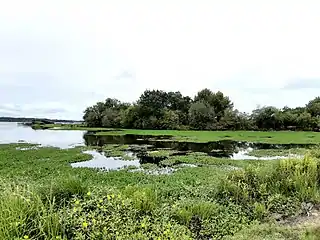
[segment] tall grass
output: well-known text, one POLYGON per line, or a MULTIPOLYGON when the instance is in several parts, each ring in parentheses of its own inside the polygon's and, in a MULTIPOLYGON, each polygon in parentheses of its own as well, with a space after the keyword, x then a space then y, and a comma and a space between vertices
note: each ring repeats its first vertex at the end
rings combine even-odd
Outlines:
POLYGON ((302 160, 298 159, 289 159, 280 161, 273 175, 275 181, 271 183, 275 188, 276 186, 278 191, 287 195, 291 195, 293 194, 303 201, 313 201, 319 199, 319 194, 318 181, 320 174, 318 169, 319 165, 319 161, 307 154, 302 160))
POLYGON ((244 207, 249 210, 248 213, 254 218, 262 218, 267 215, 273 213, 280 213, 284 215, 291 215, 299 212, 301 202, 319 202, 320 188, 319 190, 320 168, 319 160, 307 154, 303 159, 287 159, 278 161, 273 165, 257 168, 250 166, 244 169, 238 170, 231 173, 223 180, 218 190, 217 197, 222 203, 231 201, 244 207))
POLYGON ((0 239, 20 239, 24 238, 41 239, 53 239, 63 235, 63 229, 60 223, 60 219, 58 214, 54 209, 55 204, 54 200, 45 202, 41 198, 41 196, 33 192, 32 190, 25 186, 16 185, 12 186, 1 184, 0 203, 0 239))

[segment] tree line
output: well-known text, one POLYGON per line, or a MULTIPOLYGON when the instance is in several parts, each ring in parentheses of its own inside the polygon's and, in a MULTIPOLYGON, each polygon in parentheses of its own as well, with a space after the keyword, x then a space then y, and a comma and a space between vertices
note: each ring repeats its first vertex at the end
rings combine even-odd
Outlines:
POLYGON ((98 102, 94 105, 87 108, 84 112, 83 118, 87 126, 92 127, 121 128, 148 129, 175 129, 184 130, 188 129, 201 130, 293 130, 316 131, 320 130, 320 96, 308 102, 305 106, 293 108, 285 107, 280 109, 272 106, 259 107, 250 113, 241 112, 234 108, 232 101, 220 91, 214 92, 206 88, 198 92, 193 99, 188 96, 184 96, 179 92, 167 92, 160 90, 145 90, 136 102, 132 103, 128 103, 122 102, 116 99, 108 98, 103 102, 98 102))
POLYGON ((0 117, 0 122, 28 122, 26 123, 41 122, 46 124, 57 123, 71 123, 69 122, 78 123, 82 123, 82 121, 71 120, 55 119, 41 118, 37 118, 19 117, 0 117))

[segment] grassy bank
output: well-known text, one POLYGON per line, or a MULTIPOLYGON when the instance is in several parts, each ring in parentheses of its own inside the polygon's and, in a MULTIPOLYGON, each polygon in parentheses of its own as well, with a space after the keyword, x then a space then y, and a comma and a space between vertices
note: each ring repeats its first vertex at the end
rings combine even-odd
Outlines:
POLYGON ((16 150, 22 144, 11 144, 9 145, 0 145, 0 185, 2 190, 0 194, 0 239, 210 239, 221 239, 225 237, 236 239, 315 239, 320 228, 320 222, 303 226, 289 219, 298 219, 305 216, 307 210, 302 203, 312 203, 315 207, 320 200, 319 173, 320 164, 316 158, 308 155, 302 160, 260 161, 234 161, 213 158, 199 154, 193 154, 186 156, 169 156, 165 163, 169 166, 175 162, 196 163, 199 167, 181 169, 170 175, 149 175, 142 172, 130 172, 126 170, 103 172, 91 169, 80 168, 72 169, 70 163, 90 159, 90 156, 82 153, 83 148, 78 148, 62 150, 54 148, 44 148, 24 150, 16 150), (277 224, 275 220, 287 221, 291 224, 277 224))
POLYGON ((278 144, 287 144, 291 143, 296 144, 320 143, 320 133, 316 132, 294 132, 286 131, 270 132, 248 131, 187 131, 165 130, 125 130, 117 131, 99 132, 95 133, 98 135, 116 135, 127 134, 148 135, 152 135, 156 136, 163 135, 168 135, 173 136, 174 139, 180 141, 203 142, 226 140, 244 141, 253 142, 271 143, 278 144))

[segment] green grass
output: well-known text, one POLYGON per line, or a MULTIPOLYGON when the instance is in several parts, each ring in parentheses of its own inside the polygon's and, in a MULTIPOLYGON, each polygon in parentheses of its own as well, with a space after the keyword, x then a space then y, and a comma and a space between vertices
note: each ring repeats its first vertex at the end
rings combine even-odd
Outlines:
MULTIPOLYGON (((103 172, 85 168, 72 168, 69 163, 91 159, 90 155, 83 154, 80 147, 72 149, 42 148, 23 151, 15 149, 21 144, 0 145, 0 239, 21 239, 25 237, 31 239, 116 239, 142 239, 221 239, 227 236, 242 239, 316 239, 318 231, 316 227, 303 229, 297 228, 292 229, 279 226, 268 225, 275 213, 285 217, 298 214, 302 201, 316 203, 320 201, 319 194, 320 165, 317 159, 309 155, 302 160, 296 159, 269 161, 236 161, 214 158, 197 153, 184 156, 169 156, 165 163, 169 166, 176 163, 193 163, 200 166, 195 168, 183 168, 170 175, 149 175, 142 172, 130 172, 126 169, 118 171, 103 172)), ((129 146, 105 146, 105 149, 121 151, 129 146)))
POLYGON ((123 158, 125 160, 132 160, 132 157, 131 157, 126 154, 126 150, 130 149, 129 148, 129 145, 110 144, 109 144, 100 148, 105 154, 106 156, 119 157, 123 158))
POLYGON ((148 135, 152 135, 156 136, 163 135, 169 135, 173 136, 174 140, 182 141, 199 142, 206 142, 224 140, 246 141, 253 142, 284 144, 294 143, 295 144, 307 144, 311 143, 315 144, 320 142, 320 133, 316 132, 294 132, 286 131, 270 132, 248 131, 188 131, 166 130, 122 130, 120 131, 97 132, 96 135, 120 135, 127 134, 148 135))
POLYGON ((257 149, 252 151, 248 153, 248 155, 253 156, 260 157, 264 157, 269 156, 267 157, 282 156, 299 155, 303 156, 305 154, 309 151, 309 149, 299 148, 294 148, 292 149, 257 149))

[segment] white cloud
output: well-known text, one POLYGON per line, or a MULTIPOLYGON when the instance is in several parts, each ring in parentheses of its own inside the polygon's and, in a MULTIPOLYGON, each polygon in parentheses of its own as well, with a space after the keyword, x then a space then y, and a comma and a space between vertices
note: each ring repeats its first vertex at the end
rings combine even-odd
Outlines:
POLYGON ((240 110, 249 111, 257 105, 295 106, 304 104, 318 93, 314 90, 305 88, 290 90, 286 88, 292 81, 310 79, 320 79, 319 57, 320 53, 320 36, 317 29, 320 23, 320 2, 316 0, 275 0, 265 1, 245 0, 241 1, 231 0, 148 1, 144 0, 70 1, 13 0, 3 3, 0 9, 0 102, 4 104, 42 104, 42 110, 20 108, 21 115, 47 113, 43 109, 57 109, 57 115, 80 118, 83 110, 87 105, 107 97, 116 97, 124 101, 133 101, 147 88, 158 88, 166 90, 180 91, 184 94, 193 95, 202 88, 207 87, 213 90, 221 90, 230 96, 240 110), (67 106, 64 111, 49 104, 54 102, 62 106, 67 106))

